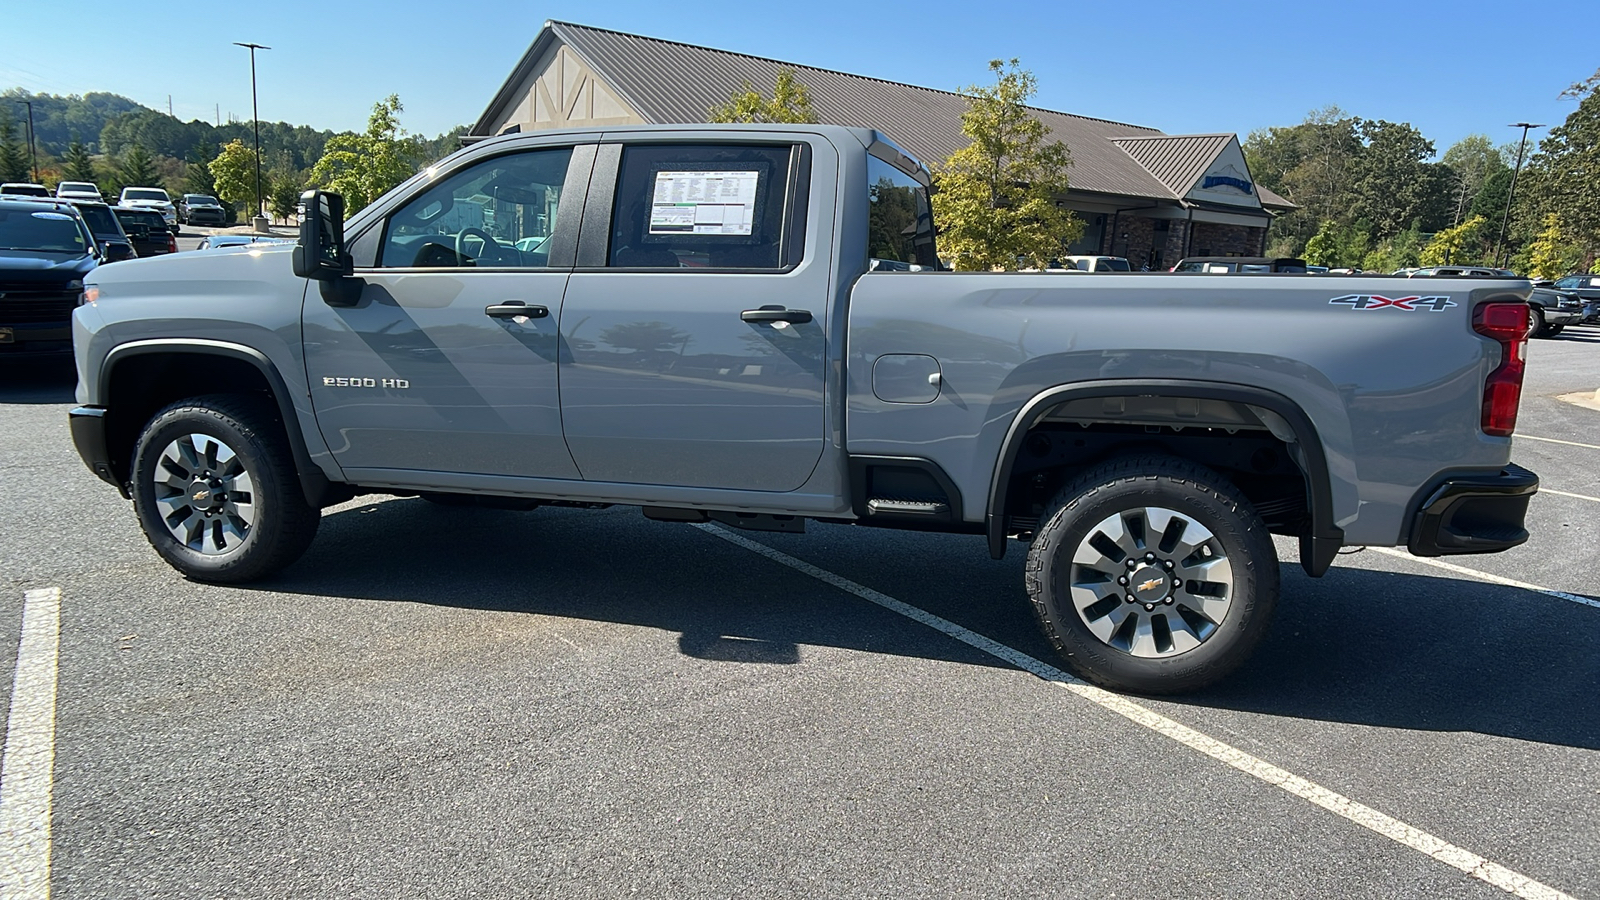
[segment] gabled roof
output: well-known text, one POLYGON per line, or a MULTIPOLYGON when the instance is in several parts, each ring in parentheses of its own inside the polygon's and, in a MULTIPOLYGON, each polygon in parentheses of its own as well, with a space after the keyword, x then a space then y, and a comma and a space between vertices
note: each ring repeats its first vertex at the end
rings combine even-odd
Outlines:
POLYGON ((1182 197, 1188 192, 1234 138, 1233 134, 1208 134, 1210 135, 1150 136, 1111 139, 1115 144, 1139 163, 1176 196, 1182 197))
MULTIPOLYGON (((960 94, 732 52, 564 22, 549 21, 469 134, 484 136, 518 99, 517 88, 556 41, 564 44, 598 75, 645 121, 658 124, 699 123, 747 82, 769 92, 781 70, 793 70, 797 80, 808 88, 811 102, 820 122, 877 129, 932 167, 969 143, 959 126, 967 104, 960 94)), ((1068 176, 1073 191, 1178 200, 1194 182, 1174 190, 1120 144, 1142 138, 1169 138, 1156 129, 1030 107, 1056 138, 1066 143, 1075 162, 1068 176)), ((1197 138, 1207 144, 1233 136, 1207 136, 1197 138)))

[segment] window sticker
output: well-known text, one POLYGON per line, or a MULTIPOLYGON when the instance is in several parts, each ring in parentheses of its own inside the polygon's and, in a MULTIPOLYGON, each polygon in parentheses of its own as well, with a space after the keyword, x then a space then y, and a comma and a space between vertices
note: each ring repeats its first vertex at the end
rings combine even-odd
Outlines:
POLYGON ((760 173, 756 171, 660 171, 656 175, 649 227, 649 235, 689 234, 750 236, 753 232, 756 200, 759 189, 760 173))

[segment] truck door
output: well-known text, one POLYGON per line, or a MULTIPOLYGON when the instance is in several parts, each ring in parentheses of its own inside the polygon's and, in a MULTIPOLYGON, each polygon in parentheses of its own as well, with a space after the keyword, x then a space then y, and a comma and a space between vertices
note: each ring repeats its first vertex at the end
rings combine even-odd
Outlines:
POLYGON ((364 284, 355 306, 324 303, 315 284, 308 291, 304 317, 306 360, 312 399, 323 436, 343 469, 384 469, 563 478, 579 477, 562 438, 557 384, 558 318, 576 244, 577 222, 594 153, 593 145, 527 147, 465 164, 414 195, 385 218, 375 258, 359 264, 354 276, 364 284))
POLYGON ((566 442, 585 480, 781 492, 797 489, 806 481, 822 454, 826 433, 824 386, 835 153, 826 142, 798 143, 793 135, 769 138, 711 132, 704 138, 600 145, 575 268, 562 308, 561 331, 570 354, 561 360, 561 404, 566 442), (807 224, 807 208, 814 203, 826 224, 807 224))

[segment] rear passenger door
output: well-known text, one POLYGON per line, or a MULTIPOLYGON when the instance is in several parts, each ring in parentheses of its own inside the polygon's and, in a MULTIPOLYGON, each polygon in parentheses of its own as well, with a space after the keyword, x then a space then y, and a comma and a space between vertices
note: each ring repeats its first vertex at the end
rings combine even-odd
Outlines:
POLYGON ((826 433, 824 395, 832 215, 808 228, 807 209, 833 210, 837 155, 821 138, 708 132, 702 138, 601 143, 590 188, 575 268, 562 307, 561 403, 565 438, 584 480, 778 492, 801 488, 822 455, 826 433))

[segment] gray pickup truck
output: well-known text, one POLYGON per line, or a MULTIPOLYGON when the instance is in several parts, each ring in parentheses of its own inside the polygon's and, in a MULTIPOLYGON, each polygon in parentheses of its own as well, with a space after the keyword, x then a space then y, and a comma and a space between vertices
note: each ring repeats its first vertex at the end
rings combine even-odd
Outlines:
POLYGON ((808 521, 973 534, 998 558, 1013 540, 1027 543, 1026 586, 1043 629, 1074 672, 1103 685, 1144 692, 1192 691, 1239 665, 1266 631, 1280 586, 1272 533, 1298 538, 1302 567, 1317 577, 1344 545, 1401 545, 1420 555, 1497 552, 1525 541, 1524 515, 1538 478, 1509 463, 1529 320, 1527 281, 1251 275, 954 273, 940 270, 925 168, 877 132, 832 126, 683 126, 509 135, 472 145, 418 175, 346 221, 338 195, 309 191, 298 246, 178 255, 95 270, 73 322, 81 407, 71 412, 73 439, 89 468, 128 497, 155 551, 190 578, 221 583, 260 578, 293 562, 314 538, 321 508, 370 492, 500 507, 636 505, 651 519, 800 532, 808 521))

